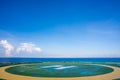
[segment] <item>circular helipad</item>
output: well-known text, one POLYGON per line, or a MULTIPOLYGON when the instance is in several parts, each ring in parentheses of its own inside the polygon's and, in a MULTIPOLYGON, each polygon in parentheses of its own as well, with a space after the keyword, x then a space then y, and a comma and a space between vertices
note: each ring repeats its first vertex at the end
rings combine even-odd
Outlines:
POLYGON ((83 77, 92 76, 101 75, 109 73, 110 73, 114 70, 112 68, 105 66, 96 65, 90 64, 72 64, 68 63, 60 64, 39 64, 35 63, 37 64, 32 64, 20 65, 11 67, 6 69, 5 71, 9 72, 8 73, 20 75, 26 76, 37 77, 47 77, 51 78, 49 77, 53 78, 52 77, 58 78, 62 78, 77 77, 83 77))

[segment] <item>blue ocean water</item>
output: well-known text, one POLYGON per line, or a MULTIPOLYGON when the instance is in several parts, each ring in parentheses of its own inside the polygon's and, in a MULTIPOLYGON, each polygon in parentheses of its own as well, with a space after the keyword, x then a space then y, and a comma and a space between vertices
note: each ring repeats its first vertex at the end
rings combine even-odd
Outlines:
POLYGON ((0 58, 0 62, 120 62, 120 58, 0 58))

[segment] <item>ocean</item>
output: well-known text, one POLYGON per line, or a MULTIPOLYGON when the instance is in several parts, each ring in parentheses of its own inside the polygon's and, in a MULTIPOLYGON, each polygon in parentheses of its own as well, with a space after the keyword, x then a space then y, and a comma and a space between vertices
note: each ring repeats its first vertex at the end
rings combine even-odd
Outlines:
POLYGON ((0 58, 0 62, 120 62, 120 58, 0 58))

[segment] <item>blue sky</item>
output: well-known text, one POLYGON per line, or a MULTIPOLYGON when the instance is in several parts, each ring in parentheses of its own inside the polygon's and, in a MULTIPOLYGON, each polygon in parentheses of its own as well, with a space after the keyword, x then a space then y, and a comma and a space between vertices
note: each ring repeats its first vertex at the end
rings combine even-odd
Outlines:
POLYGON ((120 57, 120 4, 119 6, 120 2, 119 0, 0 0, 0 41, 1 39, 0 46, 0 57, 120 57), (8 54, 5 53, 8 52, 8 54))

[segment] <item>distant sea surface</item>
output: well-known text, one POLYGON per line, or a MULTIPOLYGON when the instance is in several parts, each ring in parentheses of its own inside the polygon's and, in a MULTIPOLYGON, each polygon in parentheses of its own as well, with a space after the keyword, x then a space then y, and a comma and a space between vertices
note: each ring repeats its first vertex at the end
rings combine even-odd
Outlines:
POLYGON ((120 62, 120 58, 0 58, 0 62, 120 62))

